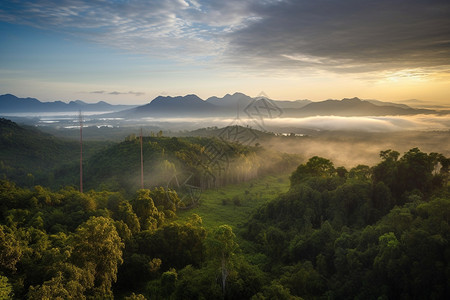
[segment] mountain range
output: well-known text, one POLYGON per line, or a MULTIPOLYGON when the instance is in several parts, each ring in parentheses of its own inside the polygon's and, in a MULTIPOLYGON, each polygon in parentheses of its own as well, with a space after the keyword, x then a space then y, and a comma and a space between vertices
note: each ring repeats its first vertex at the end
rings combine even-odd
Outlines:
POLYGON ((363 100, 356 98, 345 98, 341 100, 327 100, 319 102, 312 102, 301 108, 297 109, 298 108, 284 110, 284 117, 296 117, 319 116, 329 115, 340 116, 372 116, 395 115, 404 115, 423 114, 436 113, 436 111, 424 109, 415 109, 405 105, 400 106, 398 105, 386 104, 380 101, 369 101, 363 100))
POLYGON ((20 98, 10 94, 0 95, 0 113, 22 113, 45 112, 74 112, 78 111, 103 112, 118 111, 131 108, 136 106, 124 105, 112 105, 103 101, 100 101, 96 103, 87 103, 80 100, 71 101, 67 103, 61 101, 47 102, 42 102, 34 98, 20 98))
POLYGON ((253 98, 241 93, 228 94, 221 98, 215 96, 204 100, 193 94, 173 97, 169 96, 159 96, 143 106, 112 105, 102 101, 92 104, 86 103, 80 100, 65 103, 61 101, 49 102, 42 102, 33 98, 19 98, 10 94, 0 95, 0 113, 25 112, 49 112, 86 111, 110 112, 104 116, 132 119, 147 117, 157 118, 162 117, 233 117, 237 115, 264 114, 275 110, 276 116, 287 117, 299 117, 332 115, 337 116, 371 116, 394 115, 406 115, 438 113, 438 111, 427 109, 416 109, 404 104, 400 104, 375 100, 362 100, 358 98, 345 98, 341 100, 329 100, 314 102, 307 100, 285 101, 262 98, 253 98))
POLYGON ((232 95, 228 94, 221 98, 217 97, 211 97, 204 101, 196 95, 191 95, 172 97, 157 97, 148 104, 119 112, 110 114, 111 116, 127 118, 156 117, 165 117, 169 116, 184 117, 208 117, 223 116, 234 117, 237 115, 245 116, 251 114, 267 114, 269 109, 278 116, 285 117, 299 117, 332 115, 337 116, 371 116, 394 115, 408 115, 437 113, 437 111, 425 109, 418 109, 412 108, 404 104, 399 104, 374 100, 363 100, 356 98, 337 100, 328 100, 317 102, 313 102, 309 100, 285 101, 253 98, 241 93, 236 93, 232 95))
POLYGON ((181 97, 159 96, 152 100, 150 103, 127 110, 125 110, 115 114, 120 116, 129 118, 150 116, 153 117, 184 116, 212 114, 218 114, 221 108, 203 100, 196 95, 191 94, 181 97))

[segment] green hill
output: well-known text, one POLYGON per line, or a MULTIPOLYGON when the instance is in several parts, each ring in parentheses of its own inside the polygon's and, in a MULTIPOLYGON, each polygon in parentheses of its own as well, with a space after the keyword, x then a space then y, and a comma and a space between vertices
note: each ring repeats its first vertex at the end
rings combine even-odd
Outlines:
MULTIPOLYGON (((257 146, 246 146, 236 143, 227 142, 213 137, 143 137, 144 187, 161 186, 170 187, 179 186, 184 182, 200 189, 216 187, 250 180, 262 175, 290 172, 299 161, 298 156, 266 151, 262 148, 257 146)), ((86 187, 91 188, 98 188, 112 190, 124 189, 132 192, 140 187, 140 139, 134 136, 130 136, 123 142, 114 145, 97 153, 87 160, 85 169, 86 187)))
POLYGON ((388 150, 380 152, 382 161, 373 167, 360 165, 348 171, 342 167, 335 168, 330 160, 315 156, 292 173, 290 191, 261 205, 249 219, 243 230, 243 236, 254 243, 254 248, 261 256, 258 261, 263 269, 270 271, 274 283, 280 284, 293 295, 308 299, 402 299, 448 298, 449 251, 448 242, 450 235, 449 217, 450 213, 450 188, 448 184, 450 159, 438 153, 425 153, 414 147, 400 157, 400 152, 388 150))
MULTIPOLYGON (((299 156, 268 151, 259 146, 246 146, 236 142, 227 142, 223 137, 165 137, 158 133, 159 136, 143 137, 144 187, 164 186, 168 187, 181 186, 188 176, 190 184, 201 189, 221 186, 250 180, 262 175, 290 172, 299 162, 299 156)), ((58 188, 62 186, 79 184, 79 142, 56 137, 29 126, 22 126, 5 119, 0 119, 0 176, 13 181, 22 186, 32 186, 38 184, 58 188)), ((86 189, 124 190, 131 193, 140 187, 140 139, 133 134, 120 143, 87 141, 83 143, 83 184, 86 189)))
MULTIPOLYGON (((80 144, 76 141, 71 141, 55 137, 49 134, 44 133, 33 127, 19 125, 9 120, 0 118, 0 177, 5 177, 21 185, 31 186, 37 184, 53 185, 62 180, 54 177, 56 169, 65 168, 69 166, 75 166, 79 159, 80 144)), ((101 143, 94 142, 84 143, 84 156, 88 157, 94 152, 103 147, 101 143)), ((70 184, 74 184, 78 181, 65 178, 63 183, 70 184)), ((77 178, 79 173, 75 173, 71 178, 77 178)))

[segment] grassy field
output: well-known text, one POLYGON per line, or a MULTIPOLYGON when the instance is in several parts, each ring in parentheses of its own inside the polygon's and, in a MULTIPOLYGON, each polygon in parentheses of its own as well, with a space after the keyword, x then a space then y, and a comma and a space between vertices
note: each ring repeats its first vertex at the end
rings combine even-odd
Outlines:
POLYGON ((202 218, 204 227, 209 230, 212 230, 223 224, 227 224, 231 226, 234 231, 250 217, 251 213, 263 203, 274 198, 280 194, 286 192, 289 187, 289 175, 281 176, 270 176, 234 185, 231 185, 217 189, 212 189, 203 191, 200 201, 200 206, 186 211, 178 210, 177 213, 180 221, 186 220, 194 213, 198 215, 202 218))

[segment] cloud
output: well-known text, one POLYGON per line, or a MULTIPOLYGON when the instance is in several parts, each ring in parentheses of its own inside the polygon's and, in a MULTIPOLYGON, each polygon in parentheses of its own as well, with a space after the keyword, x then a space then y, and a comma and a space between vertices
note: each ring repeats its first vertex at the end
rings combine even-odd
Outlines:
POLYGON ((435 72, 450 72, 450 2, 446 0, 365 0, 343 0, 339 1, 323 0, 224 0, 108 1, 56 0, 26 1, 5 1, 0 2, 0 20, 63 32, 97 43, 155 57, 221 65, 234 65, 250 70, 286 71, 307 74, 324 71, 336 73, 366 73, 383 71, 412 70, 423 76, 435 72))
POLYGON ((212 55, 222 47, 219 35, 224 32, 229 32, 232 27, 239 26, 247 17, 247 2, 234 0, 228 1, 185 1, 181 0, 147 1, 142 0, 126 1, 93 1, 71 0, 43 0, 41 1, 1 1, 0 6, 0 20, 12 23, 28 25, 44 29, 49 29, 71 34, 98 43, 134 52, 153 56, 186 58, 212 55))
POLYGON ((229 55, 239 60, 243 58, 253 64, 268 68, 286 68, 290 69, 309 68, 323 69, 337 73, 355 73, 390 69, 433 68, 439 69, 444 65, 448 71, 450 52, 450 3, 446 1, 424 1, 420 0, 402 1, 379 0, 375 1, 346 0, 342 1, 317 0, 313 1, 297 0, 279 3, 259 11, 260 20, 232 34, 229 49, 229 55))
POLYGON ((141 96, 146 94, 143 92, 135 92, 131 91, 127 92, 121 92, 115 91, 109 92, 101 90, 99 91, 93 91, 88 93, 93 94, 101 94, 118 95, 128 95, 141 96))
POLYGON ((122 92, 112 91, 114 92, 110 92, 107 94, 114 95, 128 95, 141 96, 146 94, 142 92, 135 92, 131 91, 127 92, 122 92))

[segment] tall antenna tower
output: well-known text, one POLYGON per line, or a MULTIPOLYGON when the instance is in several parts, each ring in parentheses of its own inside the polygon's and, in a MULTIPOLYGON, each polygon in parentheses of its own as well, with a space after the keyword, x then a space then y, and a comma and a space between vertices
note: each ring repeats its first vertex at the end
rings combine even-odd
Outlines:
POLYGON ((141 168, 141 189, 144 189, 144 179, 143 162, 143 142, 142 131, 142 127, 140 130, 140 150, 141 168))
POLYGON ((79 112, 80 134, 80 192, 83 193, 83 151, 82 138, 83 120, 81 110, 79 112))

